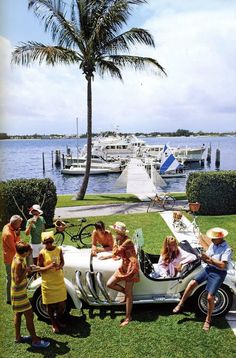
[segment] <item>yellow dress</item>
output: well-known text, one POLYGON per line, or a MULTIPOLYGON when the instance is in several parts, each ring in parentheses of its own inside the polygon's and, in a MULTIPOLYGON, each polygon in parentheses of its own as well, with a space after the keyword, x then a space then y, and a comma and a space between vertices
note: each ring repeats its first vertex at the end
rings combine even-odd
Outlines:
POLYGON ((22 264, 23 270, 26 266, 25 259, 16 253, 13 259, 11 269, 11 274, 12 278, 11 283, 11 300, 12 308, 14 312, 24 312, 30 309, 31 309, 31 305, 27 296, 27 282, 26 275, 23 279, 19 284, 15 283, 14 278, 14 276, 15 266, 20 263, 22 264))
MULTIPOLYGON (((65 287, 63 269, 56 270, 56 268, 52 268, 41 273, 42 277, 42 283, 41 287, 42 293, 42 298, 43 304, 52 304, 61 302, 66 300, 67 296, 66 285, 65 287)), ((59 247, 55 247, 52 251, 47 250, 46 248, 42 249, 40 253, 44 259, 44 267, 54 262, 60 265, 60 253, 61 249, 59 247)))

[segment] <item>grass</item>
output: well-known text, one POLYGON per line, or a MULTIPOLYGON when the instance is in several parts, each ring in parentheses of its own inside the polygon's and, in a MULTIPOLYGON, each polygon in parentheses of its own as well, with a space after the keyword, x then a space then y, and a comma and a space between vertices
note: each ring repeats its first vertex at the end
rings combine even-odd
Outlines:
MULTIPOLYGON (((11 308, 5 304, 4 290, 1 290, 0 295, 2 328, 0 334, 2 354, 0 352, 0 357, 16 358, 20 357, 29 358, 36 357, 53 358, 58 357, 79 358, 137 358, 142 357, 173 358, 234 358, 236 354, 235 336, 224 318, 214 319, 214 325, 207 335, 202 329, 203 321, 190 312, 176 316, 171 314, 173 305, 157 305, 135 306, 133 312, 133 322, 125 328, 119 329, 119 320, 124 317, 124 311, 116 308, 98 309, 84 309, 83 314, 76 310, 72 310, 67 329, 64 333, 57 335, 53 334, 49 325, 35 318, 35 324, 38 335, 51 340, 51 347, 45 351, 33 351, 29 345, 25 344, 15 345, 11 308)), ((149 213, 147 214, 136 214, 89 218, 88 222, 94 222, 100 219, 105 221, 107 225, 114 223, 118 219, 126 223, 131 235, 137 227, 143 227, 146 251, 154 253, 159 252, 163 238, 170 232, 158 213, 149 213)), ((202 232, 214 226, 222 226, 230 231, 227 242, 235 248, 234 238, 236 215, 216 217, 198 217, 202 232)), ((4 287, 4 267, 1 261, 0 270, 0 279, 1 287, 4 287)), ((24 322, 22 328, 22 334, 27 334, 24 322)), ((67 237, 66 244, 72 244, 67 237)))
MULTIPOLYGON (((111 194, 85 195, 85 196, 84 200, 76 200, 74 199, 75 195, 58 195, 57 207, 64 207, 83 206, 87 206, 91 205, 91 206, 107 204, 119 204, 137 202, 141 201, 137 198, 137 196, 129 194, 123 194, 111 194)), ((182 200, 186 199, 186 194, 184 193, 172 193, 173 196, 178 200, 182 200)))

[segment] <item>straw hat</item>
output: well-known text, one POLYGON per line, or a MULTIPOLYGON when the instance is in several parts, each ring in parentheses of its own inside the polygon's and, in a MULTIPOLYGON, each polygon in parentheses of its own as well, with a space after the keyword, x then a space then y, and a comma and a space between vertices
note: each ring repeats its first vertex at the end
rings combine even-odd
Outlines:
POLYGON ((124 233, 128 233, 129 232, 126 228, 126 225, 122 222, 118 222, 118 221, 113 225, 108 226, 112 229, 113 229, 118 232, 124 233))
POLYGON ((43 214, 43 210, 42 212, 40 205, 36 204, 35 204, 29 209, 29 213, 31 216, 32 214, 33 216, 32 211, 37 211, 41 216, 43 214))
POLYGON ((228 235, 228 231, 222 228, 216 227, 217 228, 213 228, 209 230, 208 230, 206 234, 208 238, 213 239, 219 239, 223 238, 222 239, 228 235))
POLYGON ((53 231, 49 231, 47 232, 42 232, 41 235, 41 242, 44 243, 49 239, 53 239, 54 242, 54 233, 53 231))

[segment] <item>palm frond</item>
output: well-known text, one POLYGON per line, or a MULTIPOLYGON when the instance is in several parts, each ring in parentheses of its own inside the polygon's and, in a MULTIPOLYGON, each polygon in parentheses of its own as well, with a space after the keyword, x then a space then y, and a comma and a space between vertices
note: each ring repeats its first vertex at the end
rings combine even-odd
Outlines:
POLYGON ((121 80, 121 81, 123 80, 122 77, 121 73, 119 69, 114 63, 113 61, 106 60, 100 59, 97 63, 96 67, 97 71, 102 78, 104 76, 106 72, 109 73, 112 78, 117 78, 121 80))
POLYGON ((66 64, 73 64, 81 62, 81 58, 79 54, 72 50, 67 49, 59 46, 47 46, 40 43, 30 41, 32 42, 23 43, 14 50, 12 54, 12 58, 11 62, 18 65, 23 65, 27 66, 34 62, 38 61, 39 64, 42 64, 44 62, 48 65, 54 65, 59 63, 66 64))
POLYGON ((136 56, 122 55, 112 55, 107 57, 107 59, 113 62, 117 67, 124 68, 128 66, 132 67, 136 70, 144 70, 147 65, 150 65, 155 67, 159 69, 163 74, 167 75, 166 71, 165 70, 155 59, 147 57, 136 56))
POLYGON ((67 12, 66 11, 66 3, 61 0, 29 0, 28 4, 28 8, 33 10, 34 14, 40 21, 44 23, 45 32, 51 32, 52 40, 57 42, 58 46, 63 46, 68 48, 78 46, 82 52, 84 50, 83 45, 82 38, 72 22, 66 19, 67 12))
POLYGON ((133 28, 121 34, 114 38, 110 41, 106 43, 103 50, 114 54, 118 53, 120 51, 124 52, 128 52, 130 49, 130 45, 143 44, 149 46, 155 47, 155 44, 153 39, 150 33, 146 30, 139 28, 133 28))

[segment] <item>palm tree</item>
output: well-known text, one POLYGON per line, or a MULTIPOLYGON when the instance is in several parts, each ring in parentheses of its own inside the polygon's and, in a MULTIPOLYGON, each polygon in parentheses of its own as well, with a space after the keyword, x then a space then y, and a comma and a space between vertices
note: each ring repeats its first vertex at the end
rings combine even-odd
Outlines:
POLYGON ((32 9, 37 18, 44 24, 45 31, 50 33, 55 46, 47 45, 32 41, 20 44, 12 53, 12 63, 20 65, 28 65, 36 60, 40 64, 44 62, 48 65, 65 64, 73 64, 77 65, 84 75, 87 82, 87 160, 86 169, 81 188, 77 195, 77 199, 83 199, 86 192, 89 178, 91 162, 92 134, 92 81, 96 72, 102 76, 108 72, 112 77, 122 80, 121 69, 130 66, 135 69, 144 69, 148 64, 153 66, 165 74, 163 67, 154 59, 147 57, 135 56, 129 55, 129 48, 131 45, 142 44, 154 47, 154 41, 152 37, 146 30, 139 28, 133 28, 121 33, 122 26, 126 24, 128 18, 131 13, 133 5, 139 5, 146 2, 145 0, 71 0, 66 2, 61 0, 28 0, 28 8, 32 9), (68 2, 70 2, 70 11, 68 12, 68 2))

